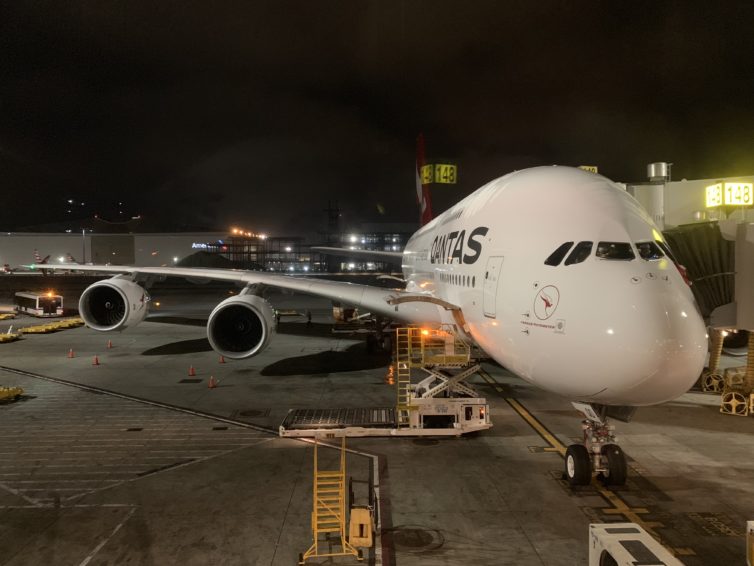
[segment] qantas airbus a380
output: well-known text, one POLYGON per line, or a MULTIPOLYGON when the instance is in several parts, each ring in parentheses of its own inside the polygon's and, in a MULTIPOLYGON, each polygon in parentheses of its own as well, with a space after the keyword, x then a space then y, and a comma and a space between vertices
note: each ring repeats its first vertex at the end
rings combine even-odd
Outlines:
MULTIPOLYGON (((169 267, 76 266, 76 270, 109 271, 119 275, 90 285, 80 297, 80 314, 90 328, 101 331, 120 330, 143 321, 148 309, 148 295, 139 282, 151 275, 198 277, 245 283, 244 291, 219 303, 208 317, 207 332, 211 347, 226 357, 240 359, 256 355, 266 346, 276 328, 273 309, 260 295, 263 286, 273 286, 327 297, 395 320, 431 325, 450 324, 499 363, 533 385, 568 398, 584 415, 585 443, 570 446, 566 455, 566 473, 572 484, 587 483, 598 470, 612 483, 625 483, 626 463, 605 418, 637 406, 666 402, 686 392, 702 372, 707 348, 706 328, 690 290, 662 236, 637 201, 605 177, 573 168, 554 166, 517 171, 490 182, 420 228, 401 252, 361 252, 363 257, 401 260, 406 285, 405 290, 391 290, 356 284, 248 271, 169 267)), ((49 266, 54 269, 72 269, 66 264, 49 266)), ((352 255, 358 251, 339 250, 352 255)))

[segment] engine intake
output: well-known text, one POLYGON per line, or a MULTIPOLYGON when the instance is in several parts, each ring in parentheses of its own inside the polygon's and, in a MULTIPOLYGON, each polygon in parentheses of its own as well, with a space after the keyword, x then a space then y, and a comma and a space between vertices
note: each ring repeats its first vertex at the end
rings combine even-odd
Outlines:
POLYGON ((145 318, 148 310, 149 296, 145 289, 136 283, 120 277, 116 277, 94 283, 83 292, 79 301, 79 315, 89 327, 99 331, 121 330, 139 323, 145 318))
POLYGON ((208 339, 213 349, 224 356, 233 359, 244 359, 258 354, 266 347, 275 328, 275 322, 274 311, 268 302, 261 298, 253 295, 241 295, 226 299, 215 307, 208 319, 207 328, 208 339))

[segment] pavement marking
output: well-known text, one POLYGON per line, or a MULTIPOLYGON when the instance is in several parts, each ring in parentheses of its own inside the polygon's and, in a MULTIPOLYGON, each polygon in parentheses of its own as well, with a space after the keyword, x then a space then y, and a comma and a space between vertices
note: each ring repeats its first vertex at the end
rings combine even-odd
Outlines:
MULTIPOLYGON (((260 426, 226 417, 116 392, 109 390, 33 373, 0 365, 0 371, 16 374, 113 398, 122 399, 150 406, 221 422, 256 431, 279 438, 278 430, 260 426)), ((382 540, 381 529, 383 513, 388 512, 384 508, 385 502, 381 499, 379 487, 379 456, 363 451, 346 448, 346 452, 371 459, 372 463, 374 503, 377 509, 374 542, 372 549, 374 560, 369 562, 375 566, 381 566, 383 562, 383 554, 391 555, 392 547, 387 539, 382 540)), ((40 499, 36 501, 18 494, 22 498, 32 503, 34 508, 51 507, 44 501, 54 501, 55 506, 72 507, 76 504, 64 504, 82 497, 129 482, 142 479, 143 474, 124 480, 110 480, 117 483, 86 491, 63 499, 40 499)), ((195 458, 175 464, 156 468, 145 475, 165 472, 203 461, 254 445, 248 444, 213 455, 195 458)), ((45 400, 36 404, 56 411, 56 418, 65 417, 65 410, 61 411, 56 403, 62 403, 65 408, 68 398, 64 395, 48 395, 45 400)), ((129 420, 108 423, 109 426, 118 426, 120 431, 132 425, 142 423, 140 419, 154 417, 146 409, 140 412, 136 410, 134 417, 129 420)), ((44 420, 56 425, 58 430, 66 429, 86 431, 88 435, 90 426, 102 424, 98 417, 91 417, 83 424, 64 427, 57 426, 54 418, 44 420)), ((85 566, 126 521, 128 517, 106 538, 80 566, 85 566)), ((99 405, 94 400, 76 404, 77 411, 69 411, 78 416, 83 408, 92 407, 99 411, 99 405)), ((91 454, 95 453, 111 454, 113 450, 84 450, 63 452, 70 454, 91 454)), ((165 418, 164 421, 150 421, 150 427, 158 427, 176 422, 176 418, 165 418)), ((340 446, 320 442, 320 446, 340 450, 340 446)), ((127 445, 124 456, 129 454, 128 450, 132 448, 143 448, 143 445, 127 445)), ((301 438, 293 438, 294 441, 313 443, 313 439, 301 438)), ((35 427, 36 432, 47 434, 44 426, 35 427)), ((269 441, 274 439, 258 437, 257 443, 269 441)), ((143 457, 166 460, 165 456, 143 457)), ((196 438, 193 434, 182 440, 192 440, 196 438)), ((151 450, 151 452, 173 452, 170 450, 151 450)), ((123 445, 119 441, 117 449, 123 445)), ((33 429, 22 428, 27 432, 33 429)), ((35 462, 42 459, 34 457, 35 462)), ((108 448, 101 445, 96 448, 108 448)), ((67 472, 56 472, 56 474, 63 474, 67 472)), ((53 491, 51 490, 32 490, 36 491, 53 491)), ((1 505, 0 508, 12 508, 1 505)), ((110 481, 103 478, 102 482, 110 481)), ((149 440, 157 440, 150 437, 149 440)), ((227 444, 233 446, 238 444, 227 444)))
MULTIPOLYGON (((644 520, 641 515, 650 513, 648 509, 631 507, 615 492, 605 487, 597 478, 593 476, 591 484, 602 497, 606 501, 613 507, 609 508, 600 508, 600 511, 608 515, 621 515, 627 520, 637 524, 643 528, 652 536, 672 553, 680 555, 694 555, 696 554, 691 548, 674 548, 664 543, 662 537, 655 529, 666 526, 661 522, 644 520)), ((491 376, 485 372, 481 374, 483 379, 493 387, 514 410, 524 420, 550 445, 551 450, 557 452, 564 458, 566 451, 566 446, 558 440, 554 434, 525 407, 516 399, 505 396, 505 389, 491 376)))
POLYGON ((114 529, 109 536, 98 544, 95 548, 78 566, 86 566, 94 557, 105 545, 107 542, 113 538, 125 523, 134 514, 136 509, 132 508, 128 514, 114 529))

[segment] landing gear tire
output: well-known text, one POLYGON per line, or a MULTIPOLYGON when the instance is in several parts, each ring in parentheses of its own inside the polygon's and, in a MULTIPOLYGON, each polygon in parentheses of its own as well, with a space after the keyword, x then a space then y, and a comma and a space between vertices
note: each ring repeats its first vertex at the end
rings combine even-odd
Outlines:
POLYGON ((578 444, 568 446, 565 457, 565 476, 571 486, 584 485, 588 485, 591 481, 592 473, 592 469, 590 456, 585 446, 578 444))
POLYGON ((603 456, 605 456, 607 465, 607 471, 602 474, 602 478, 605 485, 609 485, 618 486, 625 485, 627 477, 627 464, 625 456, 620 446, 613 444, 608 444, 603 446, 601 451, 603 456))

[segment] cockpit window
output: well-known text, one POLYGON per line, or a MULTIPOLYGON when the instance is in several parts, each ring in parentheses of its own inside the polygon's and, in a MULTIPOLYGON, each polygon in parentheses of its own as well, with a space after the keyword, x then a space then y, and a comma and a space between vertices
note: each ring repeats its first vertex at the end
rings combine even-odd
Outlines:
POLYGON ((573 245, 573 242, 566 242, 559 246, 545 261, 545 265, 558 266, 561 262, 573 245))
POLYGON ((633 260, 635 255, 630 243, 624 242, 601 242, 597 245, 596 256, 601 259, 618 260, 633 260))
POLYGON ((587 259, 591 253, 593 242, 589 241, 580 241, 574 248, 565 261, 565 265, 570 265, 580 263, 587 259))
POLYGON ((663 253, 656 243, 652 241, 646 242, 638 242, 636 245, 639 254, 641 258, 648 261, 661 259, 663 257, 663 253))
POLYGON ((678 264, 678 262, 674 256, 667 243, 658 240, 655 241, 665 254, 667 256, 675 263, 678 264))

